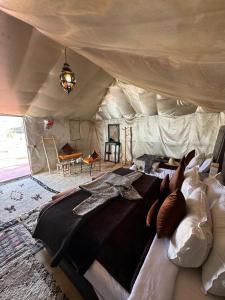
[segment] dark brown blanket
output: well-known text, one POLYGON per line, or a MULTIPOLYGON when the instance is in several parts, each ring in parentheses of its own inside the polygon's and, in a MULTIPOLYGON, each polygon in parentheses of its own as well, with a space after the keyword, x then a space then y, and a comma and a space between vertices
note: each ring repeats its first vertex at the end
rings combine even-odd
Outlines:
MULTIPOLYGON (((52 264, 54 266, 58 264, 62 257, 68 257, 78 269, 81 274, 84 274, 96 258, 128 291, 133 276, 146 246, 149 240, 152 236, 151 230, 145 226, 145 220, 148 209, 157 197, 159 189, 160 180, 155 177, 144 175, 132 184, 144 199, 136 201, 130 201, 119 196, 106 203, 106 205, 98 208, 89 214, 82 217, 75 215, 71 210, 85 199, 91 195, 84 191, 79 191, 52 205, 43 209, 40 216, 36 229, 33 236, 43 241, 55 254, 52 264)), ((115 171, 116 174, 124 175, 131 171, 123 168, 115 171)))

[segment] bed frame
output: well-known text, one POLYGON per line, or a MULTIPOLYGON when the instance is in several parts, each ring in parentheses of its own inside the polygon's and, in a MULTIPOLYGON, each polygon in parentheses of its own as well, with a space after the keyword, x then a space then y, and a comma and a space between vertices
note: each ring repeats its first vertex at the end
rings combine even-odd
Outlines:
MULTIPOLYGON (((60 261, 60 266, 65 273, 69 278, 85 300, 99 300, 98 296, 97 296, 93 287, 88 281, 85 277, 78 273, 76 266, 73 263, 69 257, 65 257, 60 261)), ((222 174, 224 182, 225 184, 225 151, 224 154, 224 158, 222 168, 222 174)), ((53 256, 53 254, 50 249, 46 247, 47 250, 50 255, 53 256)))
MULTIPOLYGON (((80 293, 84 299, 85 300, 99 300, 92 286, 85 277, 80 274, 79 273, 71 260, 67 257, 62 259, 59 265, 60 267, 68 277, 80 293)), ((51 250, 47 247, 46 248, 47 252, 49 253, 52 258, 53 254, 51 250)))

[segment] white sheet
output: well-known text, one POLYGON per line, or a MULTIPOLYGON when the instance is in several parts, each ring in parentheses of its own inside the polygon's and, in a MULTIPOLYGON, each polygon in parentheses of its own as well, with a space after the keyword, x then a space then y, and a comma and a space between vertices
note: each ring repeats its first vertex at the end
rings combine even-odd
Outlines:
POLYGON ((96 260, 84 275, 84 276, 93 286, 100 300, 168 300, 172 300, 173 290, 178 268, 167 259, 168 240, 155 238, 146 257, 145 261, 141 269, 133 288, 131 295, 130 296, 124 288, 114 279, 110 275, 96 260), (158 254, 162 252, 162 256, 158 254), (165 269, 167 271, 165 277, 165 269))
POLYGON ((173 300, 220 300, 225 299, 222 297, 215 296, 209 294, 205 295, 202 290, 201 273, 201 269, 180 268, 178 274, 174 291, 174 295, 173 300))
POLYGON ((84 276, 92 285, 94 288, 97 295, 100 300, 127 300, 129 296, 128 292, 109 274, 99 262, 95 260, 93 264, 91 266, 87 271, 84 276))
POLYGON ((129 295, 127 291, 110 275, 98 261, 95 261, 84 275, 87 280, 91 283, 95 290, 97 295, 100 300, 159 300, 163 299, 168 300, 221 300, 224 298, 208 294, 206 295, 202 292, 201 273, 201 269, 179 268, 172 264, 167 257, 167 241, 161 239, 161 240, 155 238, 147 255, 144 263, 135 283, 131 294, 129 295))
POLYGON ((169 240, 167 239, 159 239, 155 237, 138 276, 134 285, 130 296, 127 300, 172 300, 173 292, 177 274, 178 272, 178 267, 168 260, 167 255, 168 244, 169 240))

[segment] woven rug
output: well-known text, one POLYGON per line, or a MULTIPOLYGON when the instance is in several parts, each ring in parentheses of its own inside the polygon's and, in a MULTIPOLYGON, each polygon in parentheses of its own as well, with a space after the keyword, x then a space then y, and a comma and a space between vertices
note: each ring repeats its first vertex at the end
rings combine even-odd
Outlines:
POLYGON ((62 191, 69 188, 76 187, 89 181, 90 181, 93 176, 99 173, 99 171, 97 172, 93 172, 91 177, 89 173, 90 172, 85 172, 78 174, 63 177, 63 176, 56 173, 49 174, 45 172, 46 173, 42 173, 34 175, 33 177, 38 180, 42 182, 47 186, 53 189, 61 192, 62 191))
POLYGON ((5 183, 0 183, 0 227, 5 223, 10 221, 22 215, 22 214, 30 212, 46 203, 51 200, 51 198, 57 191, 50 188, 38 180, 30 176, 28 177, 10 181, 5 183))
POLYGON ((40 249, 42 245, 38 243, 31 237, 31 233, 36 222, 38 211, 34 211, 11 226, 6 229, 0 231, 0 299, 9 300, 46 300, 65 300, 67 299, 52 277, 40 262, 34 256, 40 249))

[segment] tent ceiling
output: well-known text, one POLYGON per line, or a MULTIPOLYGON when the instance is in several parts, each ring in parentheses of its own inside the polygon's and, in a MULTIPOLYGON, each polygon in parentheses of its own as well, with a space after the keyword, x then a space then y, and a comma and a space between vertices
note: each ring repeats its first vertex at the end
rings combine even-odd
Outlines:
POLYGON ((21 115, 27 114, 31 116, 42 117, 59 117, 79 119, 90 119, 95 113, 97 108, 106 92, 108 87, 112 83, 113 78, 101 68, 73 51, 68 51, 68 60, 77 77, 77 86, 69 96, 64 92, 59 83, 59 74, 62 68, 64 61, 64 48, 58 43, 53 41, 41 33, 31 26, 0 11, 0 31, 1 35, 0 46, 0 70, 1 74, 0 89, 0 113, 6 114, 21 115))
MULTIPOLYGON (((59 43, 68 47, 100 66, 113 76, 119 79, 157 93, 176 97, 216 111, 225 111, 225 2, 221 0, 191 0, 186 2, 177 0, 172 1, 156 0, 128 1, 122 0, 94 0, 54 1, 0 0, 0 9, 30 24, 46 35, 59 43)), ((56 77, 56 68, 61 67, 62 59, 58 66, 49 55, 48 59, 49 65, 45 75, 50 80, 48 71, 53 70, 56 77)), ((92 97, 93 89, 89 87, 90 79, 84 85, 88 91, 88 96, 92 97)), ((35 112, 42 108, 41 100, 35 100, 35 112)), ((60 93, 56 87, 53 93, 53 87, 50 94, 53 99, 60 93)), ((46 92, 48 80, 41 79, 45 84, 43 93, 49 97, 49 93, 46 92)), ((27 92, 25 98, 30 99, 34 96, 27 92)), ((77 58, 74 53, 71 61, 75 63, 77 58)), ((81 97, 73 102, 83 101, 84 97, 79 96, 81 97)), ((56 49, 50 56, 57 56, 56 49)), ((98 76, 93 76, 93 81, 97 81, 98 76)), ((97 104, 89 99, 88 103, 97 104)), ((72 65, 75 71, 77 66, 72 65)), ((64 97, 65 104, 68 99, 64 97)), ((31 30, 37 35, 37 31, 31 30)), ((87 61, 83 60, 84 66, 87 61)), ((70 111, 70 106, 66 107, 70 111)))

